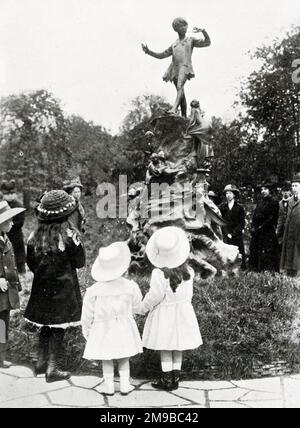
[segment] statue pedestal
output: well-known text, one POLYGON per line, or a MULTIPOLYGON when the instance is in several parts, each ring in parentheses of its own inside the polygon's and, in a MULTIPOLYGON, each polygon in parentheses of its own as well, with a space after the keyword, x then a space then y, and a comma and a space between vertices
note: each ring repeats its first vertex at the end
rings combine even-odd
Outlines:
POLYGON ((208 185, 209 185, 206 179, 210 172, 210 170, 209 169, 199 168, 195 171, 197 171, 197 182, 195 186, 198 190, 202 191, 203 195, 207 195, 208 191, 208 185))

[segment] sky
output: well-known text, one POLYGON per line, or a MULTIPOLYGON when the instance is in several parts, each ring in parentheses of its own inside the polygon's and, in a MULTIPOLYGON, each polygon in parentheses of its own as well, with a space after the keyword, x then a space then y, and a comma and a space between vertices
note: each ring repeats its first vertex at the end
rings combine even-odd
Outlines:
POLYGON ((228 121, 236 115, 233 105, 240 86, 240 81, 258 67, 258 63, 250 59, 248 52, 283 35, 294 25, 300 25, 300 0, 294 0, 224 0, 0 0, 0 96, 44 88, 50 91, 61 100, 63 109, 69 114, 79 114, 85 119, 116 133, 130 108, 130 99, 148 93, 164 96, 171 104, 175 99, 176 91, 173 85, 162 80, 163 75, 170 63, 170 58, 159 60, 145 55, 141 48, 141 43, 147 43, 150 49, 160 52, 168 47, 178 38, 171 25, 174 17, 183 16, 188 22, 190 27, 206 28, 213 42, 209 48, 195 49, 193 53, 193 64, 196 77, 187 83, 185 87, 188 102, 195 98, 199 100, 208 117, 218 116, 228 121))

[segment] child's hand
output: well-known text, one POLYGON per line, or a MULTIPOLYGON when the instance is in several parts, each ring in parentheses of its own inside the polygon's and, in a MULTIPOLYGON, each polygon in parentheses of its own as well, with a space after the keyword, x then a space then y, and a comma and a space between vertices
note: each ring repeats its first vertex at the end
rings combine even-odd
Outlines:
POLYGON ((143 51, 147 54, 149 53, 149 49, 147 45, 145 44, 140 45, 142 46, 143 51))
POLYGON ((80 244, 81 243, 77 233, 74 231, 70 229, 69 230, 68 228, 66 232, 68 237, 71 238, 76 246, 79 246, 80 244))
POLYGON ((8 289, 7 280, 4 278, 0 278, 0 289, 2 292, 6 292, 8 289))

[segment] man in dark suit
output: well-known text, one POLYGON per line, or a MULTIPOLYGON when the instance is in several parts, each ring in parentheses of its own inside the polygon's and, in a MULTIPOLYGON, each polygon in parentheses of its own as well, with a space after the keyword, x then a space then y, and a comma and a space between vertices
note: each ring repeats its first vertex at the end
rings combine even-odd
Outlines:
POLYGON ((288 212, 288 207, 289 201, 291 197, 291 182, 287 182, 282 186, 281 190, 282 194, 282 198, 280 202, 279 203, 279 213, 277 227, 276 232, 278 240, 280 246, 280 250, 282 249, 282 245, 283 239, 286 220, 288 212))
POLYGON ((276 229, 278 221, 279 205, 278 201, 272 197, 271 192, 274 186, 272 183, 266 181, 260 186, 261 196, 254 211, 252 219, 250 248, 249 261, 249 268, 258 272, 262 272, 266 271, 275 272, 279 272, 279 262, 280 256, 278 240, 276 234, 276 229))
POLYGON ((223 237, 224 241, 226 244, 238 246, 240 253, 242 257, 242 263, 241 268, 246 270, 246 259, 243 238, 243 230, 245 226, 245 211, 242 205, 237 202, 236 198, 239 194, 238 188, 234 185, 227 185, 224 190, 227 201, 220 205, 219 209, 220 209, 223 218, 226 222, 226 225, 222 227, 223 237))
POLYGON ((288 210, 283 239, 281 259, 280 268, 290 276, 294 277, 299 276, 300 270, 300 174, 298 174, 293 177, 292 184, 292 191, 293 195, 290 199, 288 205, 288 210))

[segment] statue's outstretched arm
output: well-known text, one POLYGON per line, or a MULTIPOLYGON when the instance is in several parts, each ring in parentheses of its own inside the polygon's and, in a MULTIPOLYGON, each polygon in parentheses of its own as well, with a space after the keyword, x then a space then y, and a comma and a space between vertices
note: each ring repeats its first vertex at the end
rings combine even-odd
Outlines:
POLYGON ((195 28, 194 32, 198 32, 202 32, 203 36, 204 36, 204 40, 193 39, 193 46, 198 48, 207 47, 211 45, 211 40, 208 34, 205 29, 200 30, 198 29, 195 31, 196 30, 195 28))
POLYGON ((150 50, 147 45, 142 44, 142 48, 145 53, 149 55, 158 59, 162 59, 166 58, 170 56, 172 56, 172 47, 170 47, 164 51, 160 53, 157 53, 150 50))

